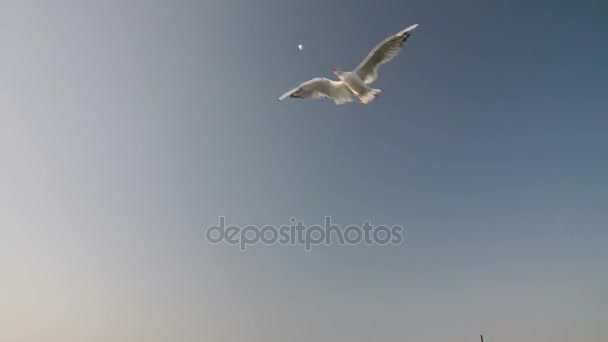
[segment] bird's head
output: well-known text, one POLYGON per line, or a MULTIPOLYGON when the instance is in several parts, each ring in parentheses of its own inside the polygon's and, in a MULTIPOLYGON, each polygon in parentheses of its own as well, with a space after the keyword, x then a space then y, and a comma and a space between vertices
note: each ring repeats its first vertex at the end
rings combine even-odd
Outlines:
POLYGON ((342 72, 339 68, 335 67, 332 66, 331 69, 334 73, 335 74, 341 79, 343 74, 343 70, 342 72))

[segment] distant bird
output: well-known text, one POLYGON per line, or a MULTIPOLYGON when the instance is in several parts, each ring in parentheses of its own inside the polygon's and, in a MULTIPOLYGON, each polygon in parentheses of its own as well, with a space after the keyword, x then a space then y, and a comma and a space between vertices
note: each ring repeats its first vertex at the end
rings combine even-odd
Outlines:
POLYGON ((353 95, 359 98, 359 103, 366 104, 372 101, 382 91, 379 89, 373 89, 368 86, 377 79, 377 72, 379 66, 392 60, 399 52, 407 39, 419 24, 414 24, 395 34, 387 38, 373 48, 366 58, 351 72, 344 72, 334 67, 330 69, 335 73, 339 80, 335 81, 325 78, 314 78, 301 84, 282 95, 278 100, 283 100, 288 97, 305 99, 308 98, 318 98, 327 97, 333 99, 336 104, 341 104, 352 101, 353 95))
POLYGON ((303 44, 299 44, 298 47, 298 48, 300 51, 303 50, 303 44))

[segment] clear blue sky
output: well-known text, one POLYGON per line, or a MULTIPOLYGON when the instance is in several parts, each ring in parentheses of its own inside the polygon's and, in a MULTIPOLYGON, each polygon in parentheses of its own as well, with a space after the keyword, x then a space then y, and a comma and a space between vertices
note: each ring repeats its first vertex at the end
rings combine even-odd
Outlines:
POLYGON ((289 1, 285 0, 233 1, 6 1, 0 9, 0 341, 141 341, 304 342, 431 341, 474 342, 482 332, 488 342, 603 341, 608 334, 608 134, 608 6, 602 1, 289 1), (338 224, 400 224, 406 228, 403 246, 324 246, 307 253, 300 247, 255 246, 245 253, 232 246, 206 244, 203 231, 222 215, 233 224, 286 224, 292 216, 314 225, 330 214, 338 224), (300 82, 315 77, 332 77, 330 66, 352 69, 380 39, 416 22, 420 24, 400 55, 382 68, 376 86, 384 91, 371 105, 334 105, 330 100, 278 102, 276 97, 300 82))

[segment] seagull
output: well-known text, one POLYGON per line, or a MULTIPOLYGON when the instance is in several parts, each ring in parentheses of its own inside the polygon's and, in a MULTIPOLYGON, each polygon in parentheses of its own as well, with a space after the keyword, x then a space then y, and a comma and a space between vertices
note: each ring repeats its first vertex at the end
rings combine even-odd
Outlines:
POLYGON ((318 77, 302 83, 279 97, 279 102, 289 97, 302 99, 327 97, 332 99, 338 105, 353 101, 353 96, 358 97, 360 104, 367 104, 380 94, 381 90, 369 87, 370 84, 376 80, 378 76, 377 72, 380 65, 387 63, 393 59, 399 52, 410 35, 413 30, 418 27, 418 24, 414 24, 387 38, 374 47, 363 61, 352 72, 344 72, 333 66, 331 69, 338 78, 338 80, 332 80, 325 78, 318 77))

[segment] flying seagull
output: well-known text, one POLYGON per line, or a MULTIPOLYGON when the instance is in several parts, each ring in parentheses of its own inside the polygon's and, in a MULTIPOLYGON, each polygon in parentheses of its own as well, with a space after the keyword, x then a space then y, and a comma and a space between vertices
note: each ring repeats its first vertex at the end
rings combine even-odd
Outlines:
POLYGON ((344 72, 334 67, 330 68, 338 78, 336 81, 325 78, 314 78, 308 81, 304 82, 282 95, 278 100, 283 100, 288 97, 305 99, 308 98, 318 98, 327 97, 333 99, 336 104, 340 104, 351 102, 353 95, 359 98, 359 103, 366 104, 372 101, 382 91, 379 89, 373 89, 368 86, 377 79, 377 73, 379 66, 392 60, 399 52, 407 39, 419 24, 414 24, 395 34, 387 38, 373 48, 365 59, 358 65, 356 69, 350 72, 344 72))

